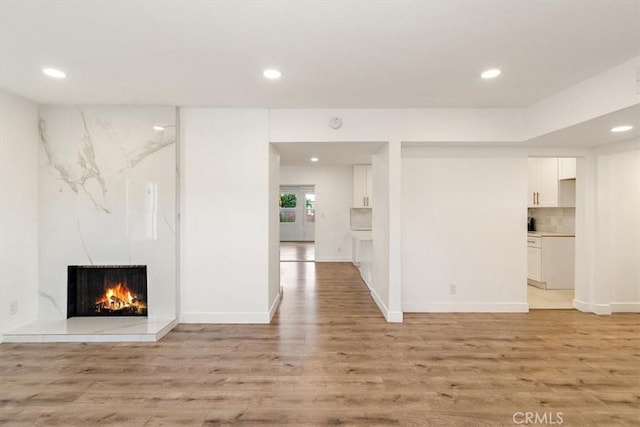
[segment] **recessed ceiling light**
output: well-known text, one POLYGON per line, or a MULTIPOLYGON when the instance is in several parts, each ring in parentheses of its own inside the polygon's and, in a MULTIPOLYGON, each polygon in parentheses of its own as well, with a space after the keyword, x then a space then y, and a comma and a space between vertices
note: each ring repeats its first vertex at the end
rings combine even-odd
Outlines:
POLYGON ((264 70, 263 75, 265 78, 273 80, 278 79, 280 78, 282 74, 279 70, 275 69, 268 69, 264 70))
POLYGON ((157 125, 152 127, 154 128, 153 129, 157 131, 164 131, 165 129, 164 127, 157 125))
POLYGON ((490 69, 483 72, 482 71, 481 78, 484 79, 492 79, 497 77, 501 74, 501 70, 499 69, 490 69))
POLYGON ((629 130, 633 129, 633 126, 629 125, 622 125, 620 126, 616 126, 611 128, 610 131, 613 132, 617 133, 629 131, 629 130))
POLYGON ((314 157, 310 158, 310 161, 313 162, 318 162, 319 160, 319 158, 317 157, 314 157))
POLYGON ((66 78, 66 73, 60 70, 53 68, 44 68, 43 67, 42 72, 46 75, 53 78, 62 79, 66 78))

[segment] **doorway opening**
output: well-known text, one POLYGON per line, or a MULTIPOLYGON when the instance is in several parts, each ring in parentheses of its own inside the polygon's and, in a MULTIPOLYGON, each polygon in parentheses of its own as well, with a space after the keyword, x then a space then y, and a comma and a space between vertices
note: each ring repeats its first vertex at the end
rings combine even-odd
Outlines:
POLYGON ((289 185, 280 187, 279 213, 280 227, 280 261, 307 262, 315 262, 315 231, 316 209, 316 197, 314 185, 289 185))
POLYGON ((575 295, 575 253, 576 199, 576 158, 529 157, 528 162, 529 197, 527 215, 528 219, 527 252, 527 299, 530 309, 572 309, 575 295))

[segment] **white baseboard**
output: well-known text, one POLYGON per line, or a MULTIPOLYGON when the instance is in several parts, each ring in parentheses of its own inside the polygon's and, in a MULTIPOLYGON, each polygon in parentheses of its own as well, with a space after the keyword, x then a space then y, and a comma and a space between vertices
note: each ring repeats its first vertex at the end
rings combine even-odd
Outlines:
POLYGON ((372 288, 370 284, 366 279, 360 270, 359 269, 360 275, 360 276, 367 287, 371 292, 372 290, 372 288))
POLYGON ((402 323, 403 321, 403 312, 399 311, 388 311, 386 319, 388 323, 402 323))
POLYGON ((600 315, 609 315, 612 313, 612 309, 611 304, 594 304, 585 302, 580 300, 574 299, 573 302, 573 307, 579 311, 592 313, 600 315))
POLYGON ((180 316, 180 323, 194 323, 217 324, 266 324, 270 323, 270 312, 183 312, 180 316))
POLYGON ((179 323, 178 319, 174 319, 169 325, 156 334, 156 340, 158 341, 166 335, 179 324, 179 323))
POLYGON ((591 312, 590 305, 590 304, 584 302, 576 299, 573 299, 572 304, 573 308, 583 312, 591 312))
POLYGON ((613 302, 610 304, 612 313, 640 313, 640 302, 618 303, 613 302))
POLYGON ((373 299, 382 313, 387 322, 394 323, 402 323, 403 319, 403 313, 399 311, 389 311, 387 307, 379 296, 373 288, 370 288, 370 292, 373 299))
POLYGON ((281 287, 269 311, 269 322, 271 321, 277 310, 282 299, 283 292, 282 287, 281 287))
POLYGON ((418 313, 445 313, 449 312, 472 313, 525 313, 529 311, 529 303, 450 303, 407 303, 402 306, 403 312, 418 313))
POLYGON ((388 310, 385 304, 384 303, 373 288, 370 288, 370 293, 374 301, 377 305, 379 309, 382 313, 386 320, 388 310))

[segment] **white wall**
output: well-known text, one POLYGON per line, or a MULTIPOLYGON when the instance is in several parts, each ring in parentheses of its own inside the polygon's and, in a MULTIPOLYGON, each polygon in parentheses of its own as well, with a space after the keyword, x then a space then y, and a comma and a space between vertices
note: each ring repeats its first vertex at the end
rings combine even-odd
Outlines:
POLYGON ((578 159, 578 168, 576 218, 576 288, 574 307, 599 314, 609 314, 613 312, 640 312, 640 139, 595 149, 586 156, 578 159))
POLYGON ((37 315, 38 291, 38 160, 37 106, 33 103, 0 90, 0 289, 0 332, 4 332, 35 319, 37 315), (10 315, 10 303, 17 303, 17 314, 10 315))
POLYGON ((409 312, 523 312, 528 310, 526 291, 526 228, 527 160, 523 153, 464 150, 452 153, 447 157, 430 158, 428 150, 421 153, 405 153, 402 163, 402 310, 409 312), (450 284, 455 285, 456 293, 451 295, 450 284))
POLYGON ((576 157, 576 196, 575 219, 575 286, 573 306, 582 311, 595 311, 590 305, 593 300, 592 283, 592 278, 597 261, 595 250, 596 194, 597 188, 596 157, 592 152, 588 155, 576 157))
POLYGON ((598 154, 596 160, 597 172, 596 203, 597 221, 594 225, 596 238, 595 253, 598 261, 593 272, 593 279, 587 301, 603 312, 640 312, 640 141, 636 141, 635 149, 616 152, 598 154))
POLYGON ((175 107, 99 106, 64 106, 46 105, 39 107, 40 146, 39 151, 39 318, 44 319, 65 319, 67 315, 67 265, 147 265, 148 318, 176 319, 176 111, 175 107), (165 126, 163 131, 153 130, 156 125, 165 126))
POLYGON ((181 108, 180 112, 181 134, 181 266, 181 321, 188 323, 269 323, 270 255, 269 172, 268 114, 266 109, 181 108))
POLYGON ((609 221, 605 225, 607 230, 606 234, 607 272, 606 282, 610 285, 612 312, 625 311, 640 312, 640 149, 627 152, 611 154, 603 157, 601 161, 608 162, 608 189, 604 201, 610 210, 609 221))
POLYGON ((402 143, 399 139, 388 142, 388 184, 389 188, 387 193, 389 198, 389 243, 388 247, 389 255, 389 314, 386 320, 394 322, 403 322, 402 303, 402 246, 401 244, 402 236, 402 143))
POLYGON ((372 213, 372 231, 373 279, 371 283, 371 294, 386 319, 389 320, 389 251, 389 145, 385 144, 381 150, 373 156, 372 165, 373 182, 372 213))
POLYGON ((522 140, 522 130, 521 111, 516 109, 472 109, 433 108, 429 109, 270 109, 269 141, 274 142, 292 142, 307 141, 312 142, 339 141, 367 142, 404 141, 433 142, 453 141, 458 142, 509 142, 522 140), (329 125, 330 118, 336 116, 341 117, 344 125, 339 129, 334 131, 329 125))
POLYGON ((350 210, 352 203, 353 179, 353 167, 305 166, 280 166, 280 185, 314 185, 316 197, 316 215, 315 232, 316 262, 351 262, 350 210))
POLYGON ((279 248, 279 190, 280 156, 276 149, 270 145, 269 150, 269 194, 268 198, 269 222, 269 233, 268 240, 269 262, 269 317, 272 318, 276 311, 281 298, 280 273, 279 248))

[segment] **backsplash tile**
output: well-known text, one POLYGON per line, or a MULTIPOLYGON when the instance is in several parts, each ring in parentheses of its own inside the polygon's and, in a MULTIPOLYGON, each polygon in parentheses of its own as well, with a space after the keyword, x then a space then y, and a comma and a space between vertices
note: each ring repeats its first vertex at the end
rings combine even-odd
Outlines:
POLYGON ((535 230, 538 231, 556 233, 575 233, 575 208, 528 208, 528 216, 534 218, 535 222, 535 230))

